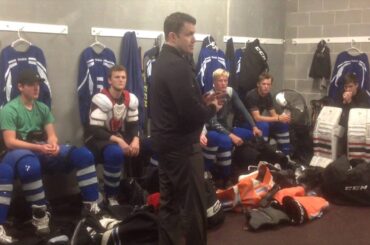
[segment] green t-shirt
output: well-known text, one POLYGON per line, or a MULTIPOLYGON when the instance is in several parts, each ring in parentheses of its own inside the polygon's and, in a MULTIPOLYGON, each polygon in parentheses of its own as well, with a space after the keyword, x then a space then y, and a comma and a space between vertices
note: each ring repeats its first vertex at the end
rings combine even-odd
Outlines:
POLYGON ((54 122, 54 118, 50 110, 44 103, 35 100, 32 110, 28 110, 23 104, 19 96, 18 96, 6 104, 0 112, 0 124, 1 130, 13 130, 17 132, 21 136, 23 140, 25 140, 29 132, 36 131, 40 131, 44 129, 45 125, 49 124, 54 122))

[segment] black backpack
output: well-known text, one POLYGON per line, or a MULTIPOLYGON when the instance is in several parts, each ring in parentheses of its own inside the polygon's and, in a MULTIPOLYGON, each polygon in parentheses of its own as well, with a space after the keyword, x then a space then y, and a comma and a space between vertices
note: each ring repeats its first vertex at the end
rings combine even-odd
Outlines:
POLYGON ((105 232, 102 236, 100 244, 103 245, 114 245, 118 244, 133 245, 153 245, 158 244, 159 239, 158 236, 158 217, 147 208, 142 209, 136 210, 117 226, 111 230, 105 232))
POLYGON ((146 196, 148 195, 147 191, 142 188, 138 181, 134 178, 129 177, 121 180, 120 185, 120 191, 118 196, 118 200, 122 203, 128 203, 129 205, 136 206, 141 206, 145 204, 146 202, 146 196))
POLYGON ((370 206, 370 164, 365 162, 366 161, 358 160, 349 162, 345 156, 342 156, 327 166, 323 173, 323 183, 322 188, 324 193, 328 200, 335 203, 348 205, 349 204, 356 205, 370 206))
POLYGON ((138 208, 134 208, 132 212, 123 219, 123 221, 110 230, 104 231, 100 225, 100 224, 88 217, 81 219, 76 226, 71 239, 71 245, 114 245, 118 244, 133 245, 154 245, 158 244, 158 219, 149 206, 143 206, 138 208))
POLYGON ((233 155, 233 163, 243 169, 249 165, 254 165, 260 161, 266 161, 272 163, 278 163, 284 168, 288 168, 288 160, 284 154, 276 152, 273 146, 266 142, 261 138, 253 138, 252 140, 246 141, 243 145, 236 148, 233 155))

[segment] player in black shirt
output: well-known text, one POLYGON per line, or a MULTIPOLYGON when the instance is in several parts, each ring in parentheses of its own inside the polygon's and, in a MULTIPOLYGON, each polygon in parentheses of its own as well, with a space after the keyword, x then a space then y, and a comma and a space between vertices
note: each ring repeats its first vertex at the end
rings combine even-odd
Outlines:
MULTIPOLYGON (((283 113, 279 115, 276 112, 273 106, 273 101, 272 96, 270 92, 272 86, 273 78, 272 76, 266 73, 261 74, 257 83, 257 88, 252 90, 247 93, 244 103, 246 107, 249 111, 256 122, 257 127, 262 130, 264 139, 267 141, 269 137, 273 134, 276 138, 278 146, 278 149, 282 151, 285 155, 289 155, 291 152, 290 138, 289 131, 289 124, 291 120, 290 115, 283 113), (264 114, 267 110, 267 115, 264 114)), ((250 125, 244 121, 243 126, 250 129, 250 125)))

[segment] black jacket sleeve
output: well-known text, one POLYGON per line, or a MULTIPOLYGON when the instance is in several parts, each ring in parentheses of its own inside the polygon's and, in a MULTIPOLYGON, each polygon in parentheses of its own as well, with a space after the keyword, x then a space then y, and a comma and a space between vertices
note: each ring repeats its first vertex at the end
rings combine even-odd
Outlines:
POLYGON ((176 81, 173 81, 168 84, 170 93, 175 105, 174 105, 179 115, 182 120, 184 127, 190 130, 201 127, 205 122, 209 121, 211 117, 215 115, 216 111, 216 107, 213 105, 207 106, 203 101, 200 91, 199 87, 196 81, 193 73, 189 64, 189 69, 184 69, 178 66, 173 68, 172 71, 173 77, 180 78, 176 81))
POLYGON ((139 137, 139 121, 134 121, 132 122, 126 122, 125 133, 124 131, 124 136, 131 140, 135 137, 139 137))

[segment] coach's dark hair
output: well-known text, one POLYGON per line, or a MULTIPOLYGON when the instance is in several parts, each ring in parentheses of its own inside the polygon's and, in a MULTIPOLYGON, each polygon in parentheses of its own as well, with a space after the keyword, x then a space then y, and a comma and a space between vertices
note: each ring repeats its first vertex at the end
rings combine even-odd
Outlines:
POLYGON ((353 83, 358 84, 358 81, 356 75, 353 73, 347 73, 345 76, 344 84, 346 84, 353 83))
POLYGON ((257 83, 263 82, 262 81, 267 79, 271 79, 271 84, 273 81, 273 76, 266 72, 263 72, 263 73, 259 75, 258 81, 257 83))
POLYGON ((185 25, 183 24, 187 22, 190 23, 194 25, 196 24, 196 19, 188 14, 180 12, 176 12, 166 17, 166 18, 164 22, 164 31, 166 41, 170 32, 173 32, 179 35, 181 28, 185 25))
POLYGON ((126 68, 122 65, 115 65, 111 67, 108 72, 108 78, 111 78, 113 72, 120 71, 125 71, 126 75, 127 73, 127 72, 126 68))

